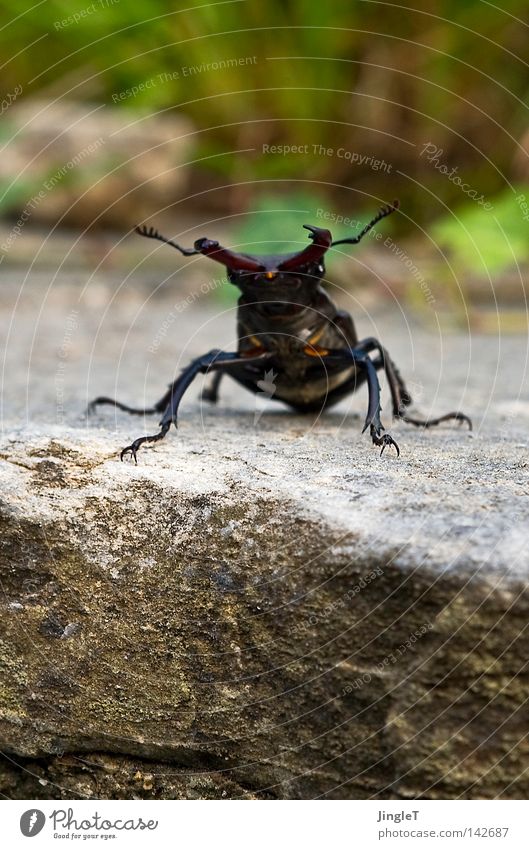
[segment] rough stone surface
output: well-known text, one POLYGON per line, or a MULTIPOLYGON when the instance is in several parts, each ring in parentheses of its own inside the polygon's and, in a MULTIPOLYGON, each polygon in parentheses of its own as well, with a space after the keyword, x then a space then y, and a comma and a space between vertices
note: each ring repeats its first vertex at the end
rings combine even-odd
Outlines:
POLYGON ((360 434, 364 393, 323 416, 299 417, 245 394, 226 381, 217 410, 200 403, 196 387, 182 407, 180 430, 139 455, 139 466, 119 462, 116 450, 157 423, 105 410, 88 423, 82 412, 87 396, 114 393, 131 402, 153 401, 183 362, 204 349, 233 344, 232 308, 184 312, 159 336, 172 303, 139 290, 126 295, 93 289, 90 309, 74 289, 47 297, 34 281, 23 312, 12 311, 5 363, 3 432, 0 443, 1 605, 0 742, 5 755, 0 791, 11 798, 293 798, 528 797, 527 646, 529 553, 527 549, 529 420, 524 363, 526 341, 513 337, 493 343, 490 338, 437 335, 406 326, 399 312, 394 317, 360 315, 361 334, 381 336, 411 383, 423 412, 461 407, 475 418, 475 433, 447 427, 426 433, 401 425, 392 429, 403 453, 380 456, 360 434), (75 328, 67 328, 76 302, 75 328))

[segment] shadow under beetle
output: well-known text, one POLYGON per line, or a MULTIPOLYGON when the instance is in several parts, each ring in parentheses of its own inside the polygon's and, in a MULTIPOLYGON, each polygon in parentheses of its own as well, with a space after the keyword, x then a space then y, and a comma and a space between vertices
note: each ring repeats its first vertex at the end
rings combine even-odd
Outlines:
POLYGON ((412 399, 397 368, 380 342, 374 338, 358 339, 352 318, 348 313, 337 308, 320 284, 325 271, 324 256, 329 247, 342 244, 356 244, 382 219, 399 208, 396 200, 392 205, 383 207, 357 236, 334 241, 329 230, 306 225, 312 243, 301 251, 287 255, 258 256, 235 253, 206 238, 197 239, 193 249, 185 249, 152 228, 135 228, 140 235, 164 242, 187 256, 202 254, 224 265, 230 282, 241 290, 237 313, 238 351, 226 352, 215 349, 192 361, 172 384, 162 398, 150 408, 133 408, 107 397, 98 397, 88 406, 91 412, 100 404, 108 404, 133 414, 162 414, 159 432, 137 438, 121 451, 121 460, 129 453, 137 463, 137 451, 142 444, 163 439, 173 423, 177 427, 177 413, 182 396, 199 373, 214 372, 211 384, 203 393, 203 398, 214 403, 218 400, 219 383, 226 373, 247 389, 259 393, 265 370, 273 370, 275 380, 274 397, 300 412, 317 411, 334 404, 366 382, 368 390, 368 409, 363 431, 369 430, 373 444, 381 447, 381 453, 391 444, 399 455, 398 445, 380 422, 380 389, 376 371, 384 369, 391 395, 393 417, 414 425, 427 428, 452 419, 472 425, 467 415, 456 411, 429 420, 409 416, 407 411, 412 399))

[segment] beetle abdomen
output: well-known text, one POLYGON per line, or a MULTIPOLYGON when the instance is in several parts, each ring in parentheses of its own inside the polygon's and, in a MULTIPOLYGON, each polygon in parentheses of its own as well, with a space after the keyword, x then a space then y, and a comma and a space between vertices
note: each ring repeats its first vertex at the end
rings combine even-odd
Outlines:
POLYGON ((339 387, 348 385, 347 391, 351 391, 351 383, 358 369, 353 366, 344 370, 335 373, 322 371, 321 377, 315 377, 311 375, 310 379, 303 380, 296 384, 283 375, 278 374, 275 384, 276 390, 272 398, 283 401, 298 409, 313 409, 326 407, 331 393, 335 394, 339 387))

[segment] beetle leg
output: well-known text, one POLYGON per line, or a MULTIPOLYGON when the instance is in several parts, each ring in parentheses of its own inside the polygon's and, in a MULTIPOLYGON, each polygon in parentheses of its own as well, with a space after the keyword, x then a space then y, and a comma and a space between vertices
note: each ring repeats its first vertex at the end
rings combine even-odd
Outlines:
POLYGON ((385 430, 380 418, 381 405, 380 400, 380 387, 374 363, 364 351, 358 348, 354 348, 347 350, 330 350, 322 359, 341 359, 346 363, 352 361, 364 370, 368 388, 368 410, 362 434, 369 428, 373 444, 381 446, 381 456, 387 446, 393 445, 399 457, 400 450, 396 442, 385 430))
MULTIPOLYGON (((201 399, 210 403, 216 404, 218 402, 219 394, 219 386, 224 373, 220 370, 215 372, 209 385, 204 388, 201 394, 201 399)), ((240 352, 246 359, 261 355, 265 352, 265 347, 255 336, 248 337, 255 343, 253 347, 244 350, 240 352)))
POLYGON ((137 452, 140 446, 145 443, 158 441, 164 438, 170 427, 170 423, 162 426, 160 430, 157 434, 144 436, 136 439, 128 446, 123 449, 120 454, 120 458, 123 462, 124 455, 125 457, 129 452, 137 465, 137 452))
POLYGON ((215 372, 209 385, 204 388, 201 395, 201 400, 216 404, 219 396, 219 386, 223 376, 223 372, 220 371, 215 372))
POLYGON ((394 417, 401 418, 405 412, 405 408, 412 404, 412 398, 395 364, 391 359, 387 351, 380 343, 377 339, 370 337, 359 342, 357 347, 367 353, 371 351, 377 351, 381 358, 374 361, 376 369, 383 368, 388 382, 392 399, 392 407, 394 417))
POLYGON ((142 408, 131 407, 109 397, 104 396, 100 396, 91 401, 86 409, 89 415, 95 412, 98 405, 111 405, 130 414, 137 415, 147 415, 162 412, 165 408, 170 397, 171 387, 166 394, 157 402, 152 407, 142 408))
POLYGON ((407 414, 398 417, 405 422, 418 427, 429 428, 437 425, 445 421, 452 420, 468 424, 469 431, 473 430, 472 420, 465 414, 459 411, 454 411, 432 419, 421 419, 408 416, 407 414))
POLYGON ((180 401, 188 388, 199 373, 205 373, 210 370, 227 369, 231 366, 236 366, 247 363, 252 360, 260 362, 268 361, 273 356, 267 353, 251 358, 242 356, 238 353, 227 353, 218 350, 214 350, 192 361, 182 372, 178 378, 174 381, 165 397, 169 400, 160 423, 160 430, 157 434, 140 437, 122 450, 120 455, 121 461, 129 453, 137 464, 137 452, 140 446, 146 442, 155 442, 164 438, 172 423, 177 429, 177 417, 180 401))
POLYGON ((387 378, 392 398, 393 413, 394 417, 414 426, 428 428, 449 420, 454 420, 467 423, 472 431, 472 423, 470 417, 459 411, 454 411, 432 419, 425 419, 409 416, 406 409, 412 402, 411 397, 397 368, 391 359, 386 349, 374 338, 368 338, 358 343, 358 348, 367 352, 375 350, 379 352, 381 361, 375 361, 375 368, 383 367, 387 378))
POLYGON ((380 419, 381 404, 380 403, 380 387, 374 364, 369 357, 365 356, 359 362, 365 370, 367 379, 369 396, 368 411, 362 434, 369 427, 372 440, 374 445, 381 446, 381 456, 387 446, 392 445, 396 450, 398 457, 401 453, 398 445, 392 437, 386 433, 380 419))

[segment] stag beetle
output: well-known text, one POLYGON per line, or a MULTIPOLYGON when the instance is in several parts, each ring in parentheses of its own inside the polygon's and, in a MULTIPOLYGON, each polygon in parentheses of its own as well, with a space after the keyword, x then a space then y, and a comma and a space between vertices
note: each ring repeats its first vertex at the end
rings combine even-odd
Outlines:
POLYGON ((185 392, 199 373, 215 372, 210 386, 203 393, 203 398, 214 403, 218 400, 219 385, 223 374, 227 374, 253 393, 259 392, 265 376, 274 375, 274 397, 300 412, 317 411, 334 404, 366 382, 368 390, 368 409, 362 433, 369 429, 373 444, 381 447, 381 455, 389 444, 400 454, 398 445, 380 422, 380 389, 376 371, 384 369, 391 393, 393 416, 412 425, 428 428, 450 419, 466 422, 472 430, 471 420, 462 412, 451 412, 434 419, 420 419, 406 414, 412 399, 397 368, 380 342, 374 338, 358 339, 352 318, 348 313, 337 308, 320 284, 325 271, 324 256, 328 248, 342 244, 357 244, 381 220, 399 208, 398 200, 385 207, 354 237, 333 241, 329 230, 304 224, 312 243, 299 252, 284 255, 258 256, 233 252, 206 238, 196 240, 193 249, 183 248, 151 227, 136 227, 136 233, 169 245, 185 256, 200 254, 225 265, 229 279, 242 293, 238 303, 238 349, 235 353, 213 350, 193 360, 170 386, 164 396, 150 408, 133 408, 107 397, 98 397, 88 406, 91 412, 100 404, 110 404, 131 414, 162 414, 159 432, 137 438, 121 451, 121 461, 129 453, 137 463, 137 451, 142 444, 163 439, 173 423, 176 429, 179 404, 185 392))

